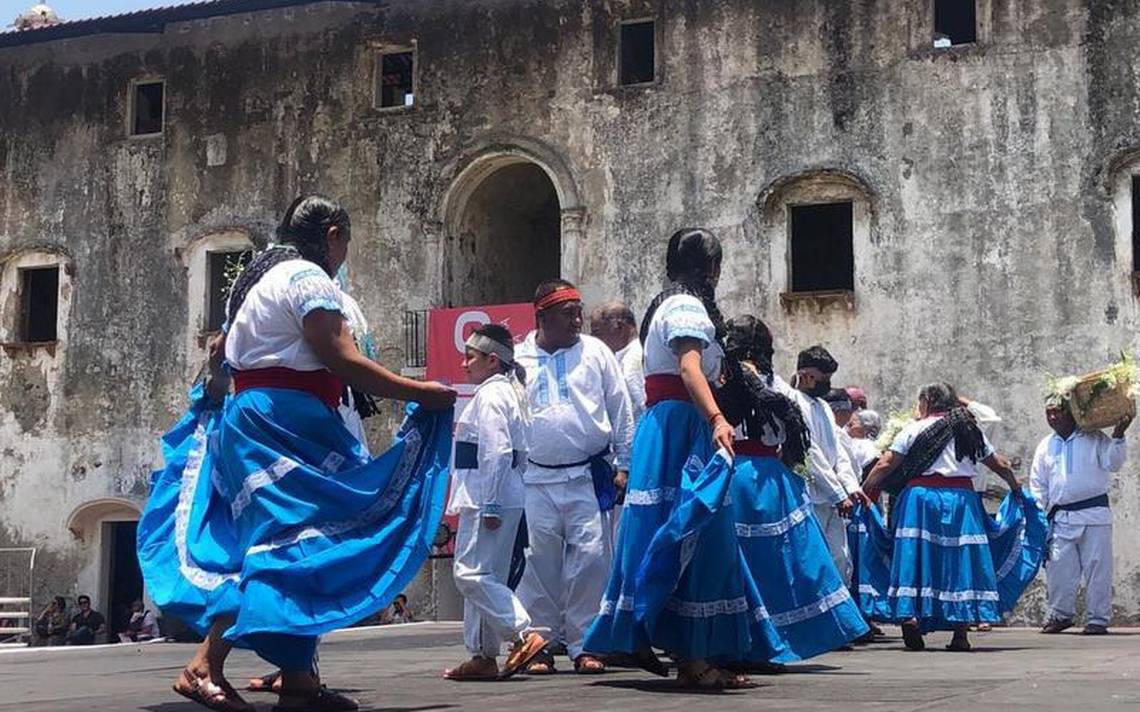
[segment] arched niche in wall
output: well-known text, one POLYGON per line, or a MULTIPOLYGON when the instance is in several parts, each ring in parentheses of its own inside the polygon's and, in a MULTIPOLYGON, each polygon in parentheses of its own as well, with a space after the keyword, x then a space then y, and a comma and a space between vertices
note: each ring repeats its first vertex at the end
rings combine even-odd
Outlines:
POLYGON ((0 342, 10 357, 24 352, 37 359, 55 360, 61 356, 67 343, 68 325, 73 295, 74 266, 70 257, 63 249, 52 246, 36 246, 13 251, 0 257, 0 342))
POLYGON ((776 178, 758 196, 761 240, 770 250, 772 284, 780 289, 781 303, 790 310, 798 305, 809 304, 821 310, 832 305, 854 310, 860 275, 869 263, 871 239, 876 220, 874 193, 863 179, 852 172, 840 169, 824 168, 804 171, 776 178))
POLYGON ((1118 152, 1105 166, 1103 187, 1112 206, 1115 239, 1114 250, 1120 279, 1126 280, 1134 296, 1140 298, 1140 147, 1133 147, 1118 152))
POLYGON ((440 222, 445 238, 441 254, 441 302, 450 305, 472 305, 530 300, 539 281, 561 277, 575 282, 580 278, 579 252, 583 236, 583 210, 576 185, 564 161, 550 148, 532 139, 512 137, 485 142, 467 152, 454 171, 455 175, 441 201, 440 222))

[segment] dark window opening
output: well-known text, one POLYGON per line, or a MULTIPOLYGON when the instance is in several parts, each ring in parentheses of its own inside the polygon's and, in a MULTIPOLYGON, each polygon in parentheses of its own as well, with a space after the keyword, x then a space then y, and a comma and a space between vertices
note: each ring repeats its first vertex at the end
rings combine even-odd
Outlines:
POLYGON ((248 265, 252 258, 252 251, 233 251, 229 252, 207 252, 207 271, 208 285, 206 330, 210 332, 220 331, 226 320, 226 307, 232 285, 243 268, 248 265))
POLYGON ((655 26, 653 21, 645 21, 622 24, 619 44, 620 52, 619 84, 624 85, 633 85, 653 82, 655 78, 655 26))
POLYGON ((20 334, 20 340, 27 343, 36 343, 53 342, 57 340, 57 332, 59 271, 59 267, 20 269, 20 287, 23 298, 23 307, 20 334))
POLYGON ((132 135, 144 135, 161 133, 163 129, 164 103, 164 85, 162 81, 135 84, 134 89, 132 131, 132 135))
POLYGON ((792 292, 812 292, 854 289, 853 223, 852 202, 791 206, 791 220, 792 292))
POLYGON ((404 52, 383 54, 380 58, 379 79, 379 106, 383 108, 409 106, 413 105, 414 101, 413 71, 414 67, 414 53, 409 50, 404 52))
POLYGON ((977 37, 976 16, 976 0, 935 0, 935 33, 934 38, 936 47, 970 44, 976 42, 977 37))
POLYGON ((1132 246, 1133 250, 1132 261, 1134 272, 1140 273, 1140 176, 1133 176, 1131 186, 1132 226, 1132 246))
POLYGON ((104 612, 108 625, 109 640, 117 640, 116 633, 126 631, 131 617, 131 605, 133 601, 143 599, 144 585, 137 554, 137 522, 104 522, 103 536, 108 565, 106 607, 104 612))

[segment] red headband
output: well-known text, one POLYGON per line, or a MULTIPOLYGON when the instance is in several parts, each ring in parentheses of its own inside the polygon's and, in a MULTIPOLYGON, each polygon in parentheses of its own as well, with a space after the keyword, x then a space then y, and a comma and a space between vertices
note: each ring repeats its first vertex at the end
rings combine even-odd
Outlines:
POLYGON ((561 287, 539 299, 534 304, 536 312, 540 312, 563 303, 575 301, 583 301, 579 291, 573 287, 561 287))

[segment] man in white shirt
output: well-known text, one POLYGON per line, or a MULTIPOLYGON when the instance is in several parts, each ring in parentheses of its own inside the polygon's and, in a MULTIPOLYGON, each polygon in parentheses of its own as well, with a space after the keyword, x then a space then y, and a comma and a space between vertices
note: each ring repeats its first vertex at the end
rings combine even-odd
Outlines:
MULTIPOLYGON (((555 640, 562 639, 578 673, 604 672, 603 662, 582 650, 584 633, 599 609, 611 565, 613 544, 610 512, 616 498, 615 479, 625 481, 633 435, 631 407, 620 365, 611 350, 600 340, 582 334, 582 298, 573 285, 560 280, 543 283, 536 292, 535 303, 538 329, 516 348, 516 361, 526 369, 528 398, 532 420, 529 435, 528 467, 524 475, 526 516, 530 543, 525 572, 517 591, 537 628, 549 628, 555 640)), ((536 658, 528 669, 532 675, 553 672, 552 657, 536 658)))
MULTIPOLYGON (((622 369, 631 403, 633 421, 635 428, 646 408, 646 398, 643 349, 638 336, 638 324, 632 311, 625 303, 615 300, 595 308, 590 316, 591 334, 605 343, 614 353, 622 369)), ((623 480, 615 482, 618 490, 618 500, 613 510, 612 517, 613 530, 616 538, 627 483, 623 480)))
POLYGON ((1046 406, 1046 418, 1054 433, 1043 439, 1036 449, 1030 475, 1030 489, 1051 522, 1050 549, 1046 572, 1050 618, 1041 632, 1055 634, 1074 625, 1077 591, 1083 579, 1088 621, 1083 633, 1093 635, 1106 634, 1112 611, 1113 554, 1112 549, 1112 517, 1108 499, 1111 474, 1121 470, 1126 456, 1125 433, 1132 419, 1128 418, 1117 424, 1110 439, 1101 431, 1079 432, 1067 401, 1054 397, 1046 406))
POLYGON ((810 431, 811 443, 807 459, 809 479, 808 494, 813 504, 817 518, 822 528, 835 564, 845 582, 850 583, 852 573, 848 548, 845 518, 850 516, 855 503, 866 500, 846 449, 840 444, 837 425, 831 409, 823 398, 830 390, 830 378, 838 368, 838 364, 826 349, 817 345, 803 351, 798 355, 797 370, 792 389, 777 381, 777 388, 798 404, 810 431))

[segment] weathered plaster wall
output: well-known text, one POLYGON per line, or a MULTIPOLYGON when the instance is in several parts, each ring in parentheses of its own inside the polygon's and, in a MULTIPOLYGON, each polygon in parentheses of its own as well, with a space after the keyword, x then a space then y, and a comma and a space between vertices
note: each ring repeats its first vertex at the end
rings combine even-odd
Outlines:
MULTIPOLYGON (((30 424, 22 401, 6 394, 0 405, 0 522, 11 541, 32 542, 71 562, 83 553, 56 522, 85 499, 115 495, 142 501, 146 472, 157 464, 157 436, 176 416, 197 361, 184 250, 202 235, 238 229, 260 242, 295 193, 316 189, 342 199, 354 216, 351 281, 393 364, 401 362, 400 312, 441 301, 444 255, 452 243, 445 201, 477 157, 505 150, 532 155, 550 172, 563 209, 563 271, 594 300, 622 295, 640 311, 660 283, 665 240, 680 225, 709 225, 727 242, 721 297, 726 312, 754 311, 773 324, 786 371, 797 348, 824 341, 844 365, 836 380, 866 384, 881 410, 904 406, 920 383, 941 377, 998 408, 1006 420, 991 433, 1002 449, 1027 461, 1045 426, 1040 411, 1042 375, 1094 368, 1133 344, 1138 311, 1131 291, 1126 184, 1133 164, 1109 165, 1137 145, 1139 9, 1134 3, 1084 0, 989 0, 983 4, 979 45, 934 53, 927 2, 779 0, 556 2, 431 0, 372 7, 326 4, 169 26, 163 35, 94 37, 0 51, 0 256, 47 244, 65 250, 75 264, 67 350, 45 417, 30 424), (778 294, 787 289, 783 205, 759 202, 788 176, 827 168, 857 178, 869 198, 856 230, 856 307, 781 306, 778 294), (415 109, 382 113, 371 108, 373 45, 414 41, 419 65, 415 109), (649 15, 659 20, 659 82, 644 88, 615 88, 616 22, 649 15), (166 77, 167 131, 158 138, 125 138, 126 84, 149 74, 166 77)), ((1140 620, 1140 447, 1117 482, 1117 602, 1121 619, 1140 620)), ((45 380, 48 374, 33 358, 0 356, 2 382, 45 380)))

